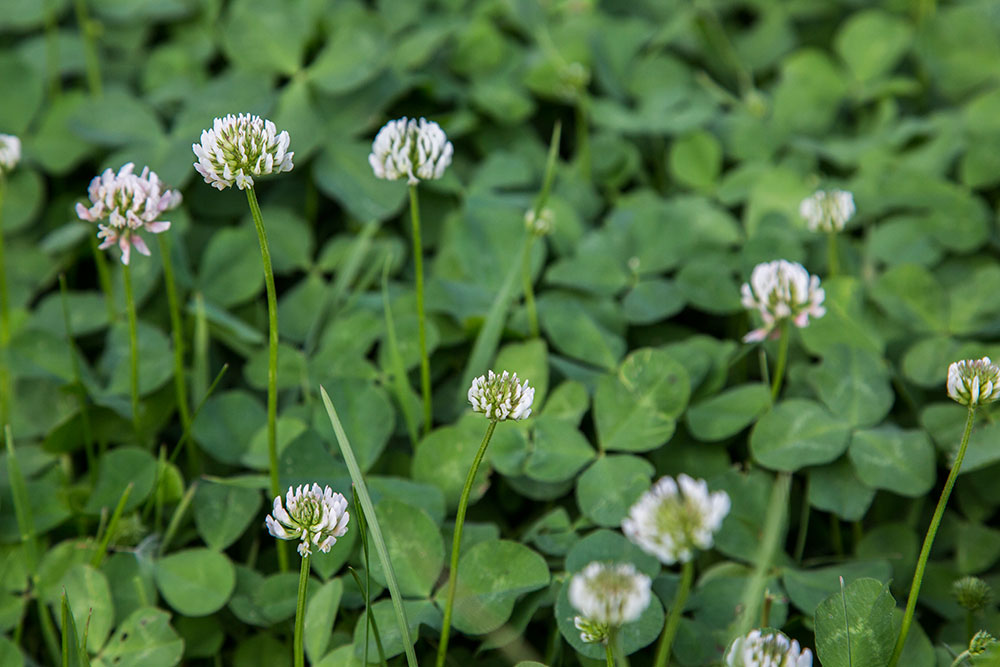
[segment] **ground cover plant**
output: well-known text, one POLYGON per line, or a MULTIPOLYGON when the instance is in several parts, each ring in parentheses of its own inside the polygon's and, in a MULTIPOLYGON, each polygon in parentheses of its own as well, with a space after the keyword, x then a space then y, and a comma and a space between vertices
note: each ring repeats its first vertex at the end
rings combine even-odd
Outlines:
POLYGON ((337 0, 10 0, 0 10, 0 664, 21 665, 524 665, 924 667, 997 664, 998 605, 1000 428, 995 417, 1000 388, 1000 273, 996 216, 1000 177, 1000 16, 993 1, 645 0, 337 0))

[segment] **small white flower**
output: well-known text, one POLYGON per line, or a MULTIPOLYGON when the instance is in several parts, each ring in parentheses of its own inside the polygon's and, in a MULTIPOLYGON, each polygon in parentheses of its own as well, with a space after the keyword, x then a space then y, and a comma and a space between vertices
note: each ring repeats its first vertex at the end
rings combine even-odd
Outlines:
POLYGON ((223 118, 215 118, 212 129, 204 130, 201 135, 200 144, 192 144, 192 149, 198 160, 193 166, 204 178, 205 182, 220 190, 230 187, 235 183, 240 190, 254 186, 253 177, 292 171, 294 152, 288 152, 290 140, 287 130, 278 133, 273 122, 251 114, 230 115, 223 118))
POLYGON ((276 538, 287 540, 301 539, 297 550, 302 557, 312 553, 313 544, 323 552, 328 552, 338 538, 346 534, 350 517, 346 498, 341 493, 336 493, 327 485, 324 489, 314 483, 311 488, 307 485, 296 488, 290 487, 285 498, 285 506, 282 508, 281 495, 274 499, 272 514, 267 516, 265 522, 269 533, 276 538))
POLYGON ((536 217, 534 208, 528 209, 524 216, 525 226, 527 230, 536 236, 544 236, 550 234, 554 226, 554 214, 551 208, 544 207, 536 217))
POLYGON ((468 391, 468 399, 475 412, 482 412, 490 419, 496 421, 527 419, 530 415, 535 389, 528 386, 527 379, 520 385, 516 373, 510 374, 506 371, 499 375, 490 370, 486 376, 480 376, 474 379, 468 391))
POLYGON ((949 397, 963 405, 974 406, 983 403, 991 403, 1000 398, 1000 366, 991 362, 989 356, 978 360, 964 360, 952 363, 948 368, 947 391, 949 397))
POLYGON ((855 206, 851 192, 834 189, 829 191, 818 191, 801 202, 800 207, 800 215, 806 220, 810 230, 827 232, 842 230, 855 211, 855 206))
POLYGON ((826 311, 822 305, 825 295, 817 276, 811 276, 801 264, 780 260, 758 264, 753 270, 750 283, 744 283, 741 290, 743 307, 759 311, 765 325, 750 332, 743 338, 744 342, 753 342, 763 340, 776 329, 782 321, 790 320, 799 328, 807 326, 810 316, 815 318, 822 317, 826 311))
POLYGON ((97 222, 108 218, 109 224, 99 224, 97 237, 103 240, 98 248, 105 249, 117 244, 121 248, 123 264, 129 264, 131 247, 148 257, 151 252, 138 232, 141 229, 156 234, 169 229, 171 222, 158 219, 163 213, 178 206, 182 198, 179 192, 164 188, 156 173, 145 166, 139 176, 134 173, 134 163, 127 163, 116 174, 108 168, 100 176, 93 178, 87 191, 92 205, 89 209, 80 203, 76 203, 76 213, 82 221, 97 222))
POLYGON ((599 643, 606 644, 609 637, 609 629, 606 624, 598 623, 578 615, 574 617, 574 625, 580 632, 580 638, 585 643, 599 643))
POLYGON ((629 514, 622 522, 623 533, 643 550, 655 556, 665 564, 690 561, 696 549, 707 549, 712 546, 714 533, 718 530, 731 507, 730 498, 724 491, 709 492, 705 480, 696 480, 684 474, 680 474, 676 482, 670 477, 663 477, 630 508, 629 514))
POLYGON ((423 118, 410 120, 405 117, 389 122, 379 130, 374 140, 369 161, 377 178, 391 180, 407 177, 409 185, 415 185, 421 180, 439 179, 451 162, 453 147, 438 124, 423 118))
POLYGON ((724 667, 812 667, 812 655, 809 649, 801 649, 797 641, 791 640, 781 632, 755 629, 745 636, 736 638, 726 652, 724 659, 724 667))
POLYGON ((630 563, 609 564, 594 561, 590 563, 580 572, 572 576, 568 592, 569 602, 586 619, 592 623, 601 624, 611 627, 619 627, 627 623, 637 620, 648 606, 651 598, 651 579, 639 571, 630 563))
POLYGON ((8 173, 14 169, 20 160, 21 156, 21 143, 18 137, 12 135, 0 134, 0 175, 8 173))

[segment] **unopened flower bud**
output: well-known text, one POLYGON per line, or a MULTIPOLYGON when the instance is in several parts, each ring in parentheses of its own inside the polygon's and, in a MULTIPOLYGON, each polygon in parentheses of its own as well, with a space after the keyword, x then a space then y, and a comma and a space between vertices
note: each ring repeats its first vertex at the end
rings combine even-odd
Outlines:
POLYGON ((985 610, 989 605, 992 599, 992 589, 984 580, 973 576, 967 576, 955 581, 952 586, 952 593, 960 605, 970 612, 977 613, 985 610))
POLYGON ((595 622, 578 615, 574 617, 574 625, 580 632, 580 637, 583 642, 588 643, 599 643, 606 644, 609 636, 609 628, 606 624, 595 622))
POLYGON ((536 236, 545 236, 552 232, 554 224, 554 213, 550 208, 544 207, 536 217, 534 208, 528 209, 524 215, 525 226, 528 231, 536 236))

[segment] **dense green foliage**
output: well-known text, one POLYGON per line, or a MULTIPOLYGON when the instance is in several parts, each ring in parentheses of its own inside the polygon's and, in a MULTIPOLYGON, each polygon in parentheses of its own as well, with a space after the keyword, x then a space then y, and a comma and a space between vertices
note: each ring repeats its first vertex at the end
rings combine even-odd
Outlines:
MULTIPOLYGON (((5 0, 0 8, 0 131, 22 137, 23 161, 6 179, 1 211, 10 324, 4 352, 12 439, 0 461, 0 664, 58 664, 63 625, 87 640, 68 643, 71 664, 168 666, 177 664, 290 665, 298 559, 284 572, 262 520, 270 505, 266 426, 267 320, 260 252, 243 192, 212 189, 193 171, 191 145, 216 116, 245 111, 265 116, 290 133, 295 170, 257 183, 277 279, 280 340, 278 445, 280 486, 326 483, 350 497, 350 478, 319 394, 322 384, 336 406, 374 502, 421 665, 434 662, 456 505, 487 421, 467 408, 468 381, 489 368, 514 370, 537 389, 531 420, 499 424, 475 483, 463 541, 450 655, 452 665, 603 664, 603 648, 581 643, 566 593, 568 577, 593 560, 626 560, 654 579, 652 605, 622 636, 633 666, 648 665, 681 575, 625 540, 618 528, 630 505, 660 476, 687 473, 729 493, 733 507, 711 549, 701 554, 672 660, 686 667, 719 663, 752 582, 772 488, 792 474, 774 559, 763 573, 765 622, 817 650, 824 667, 882 667, 891 653, 924 532, 967 416, 944 392, 949 362, 1000 353, 1000 284, 995 211, 1000 180, 1000 12, 992 0, 945 3, 847 0, 376 0, 5 0), (147 238, 153 256, 132 256, 138 310, 141 431, 134 431, 129 396, 129 340, 119 251, 93 254, 95 227, 73 214, 93 175, 128 162, 148 165, 185 196, 168 232, 147 238), (456 147, 444 179, 420 184, 435 423, 420 437, 419 355, 406 182, 376 181, 366 156, 382 123, 406 115, 437 120, 456 147), (744 345, 740 338, 759 323, 741 307, 739 288, 758 262, 794 260, 822 278, 827 313, 792 335, 785 389, 772 405, 766 374, 778 344, 744 345), (550 134, 557 121, 563 127, 553 191, 554 230, 528 253, 541 336, 534 337, 521 283, 526 214, 540 190, 550 134), (820 186, 852 190, 858 211, 839 238, 840 272, 830 276, 826 236, 808 231, 798 203, 820 186), (176 398, 172 333, 161 251, 170 252, 182 311, 185 383, 193 417, 188 444, 176 398), (111 303, 100 283, 104 264, 110 273, 111 303)), ((908 667, 948 666, 977 629, 1000 630, 996 603, 969 618, 952 593, 953 582, 970 573, 1000 585, 1000 530, 991 525, 1000 504, 1000 424, 982 407, 956 489, 935 543, 903 662, 908 667)), ((348 565, 366 577, 355 523, 329 554, 314 553, 305 628, 306 656, 322 667, 361 665, 364 600, 348 565)), ((390 664, 403 664, 402 635, 373 550, 374 614, 390 664)))

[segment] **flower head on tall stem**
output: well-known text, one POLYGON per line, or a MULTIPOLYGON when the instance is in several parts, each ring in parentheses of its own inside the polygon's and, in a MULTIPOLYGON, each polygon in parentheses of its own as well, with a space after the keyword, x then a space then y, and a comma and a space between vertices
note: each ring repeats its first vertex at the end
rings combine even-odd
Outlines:
POLYGON ((843 230, 847 221, 854 215, 855 207, 852 192, 835 189, 827 191, 818 191, 801 202, 799 211, 801 216, 805 219, 810 230, 814 231, 829 232, 843 230))
POLYGON ((389 122, 379 130, 374 140, 369 161, 377 178, 391 180, 407 177, 409 185, 415 185, 422 180, 440 179, 451 162, 453 146, 439 125, 424 118, 415 119, 403 117, 389 122))
POLYGON ((199 161, 193 165, 205 181, 221 191, 235 184, 241 190, 254 185, 254 176, 258 177, 292 170, 294 152, 288 151, 290 139, 287 131, 278 132, 273 122, 251 114, 229 115, 222 118, 216 118, 212 128, 202 132, 199 144, 192 144, 192 149, 199 161))
POLYGON ((587 565, 581 572, 574 574, 570 581, 568 592, 569 601, 585 620, 591 623, 616 628, 638 619, 649 605, 651 598, 651 581, 648 576, 640 572, 630 563, 613 564, 594 561, 587 565))
POLYGON ((301 540, 297 550, 301 556, 311 555, 313 545, 324 553, 328 552, 338 538, 346 534, 350 517, 347 500, 342 494, 333 492, 331 487, 322 488, 315 484, 288 488, 283 507, 281 495, 274 498, 272 513, 267 516, 265 522, 269 533, 276 538, 287 540, 301 540))
POLYGON ((777 631, 755 629, 746 635, 735 639, 726 652, 723 664, 727 667, 812 667, 812 652, 807 648, 802 650, 798 642, 777 631))
POLYGON ((537 216, 534 208, 528 209, 525 214, 524 218, 525 226, 528 232, 538 237, 545 236, 551 233, 554 227, 555 216, 553 210, 548 207, 543 207, 537 216))
POLYGON ((21 155, 21 143, 18 137, 6 134, 0 134, 0 176, 4 175, 12 171, 20 161, 21 155))
POLYGON ((742 304, 745 308, 758 311, 765 325, 748 333, 744 338, 744 342, 753 342, 763 340, 774 333, 780 331, 779 325, 785 321, 790 321, 800 328, 807 326, 810 316, 817 318, 825 315, 825 309, 822 305, 825 295, 817 276, 811 276, 801 264, 780 260, 758 264, 753 270, 750 281, 742 286, 742 304))
POLYGON ((468 399, 475 412, 483 413, 491 420, 498 421, 527 419, 530 415, 535 390, 526 381, 520 384, 516 373, 511 374, 505 371, 498 375, 491 370, 486 375, 475 378, 468 392, 468 399))
POLYGON ((977 360, 963 360, 950 364, 948 371, 947 386, 948 396, 957 402, 970 407, 985 403, 991 403, 1000 398, 1000 366, 992 362, 988 356, 977 360))
POLYGON ((664 564, 683 563, 693 559, 695 549, 706 549, 712 547, 714 535, 731 508, 730 497, 723 491, 709 492, 705 480, 696 480, 684 474, 680 474, 676 481, 670 477, 663 477, 630 508, 628 516, 622 522, 623 533, 643 550, 655 556, 664 564))
POLYGON ((76 212, 81 221, 98 222, 107 218, 109 224, 99 224, 97 237, 102 239, 99 249, 106 249, 117 244, 122 251, 121 262, 129 264, 131 247, 147 257, 151 253, 139 232, 143 230, 156 234, 168 230, 171 223, 159 219, 162 214, 178 206, 182 198, 179 192, 165 188, 155 172, 145 166, 139 175, 134 173, 135 163, 127 163, 116 173, 109 168, 91 181, 88 191, 89 198, 92 205, 88 208, 78 202, 76 206, 76 212))

